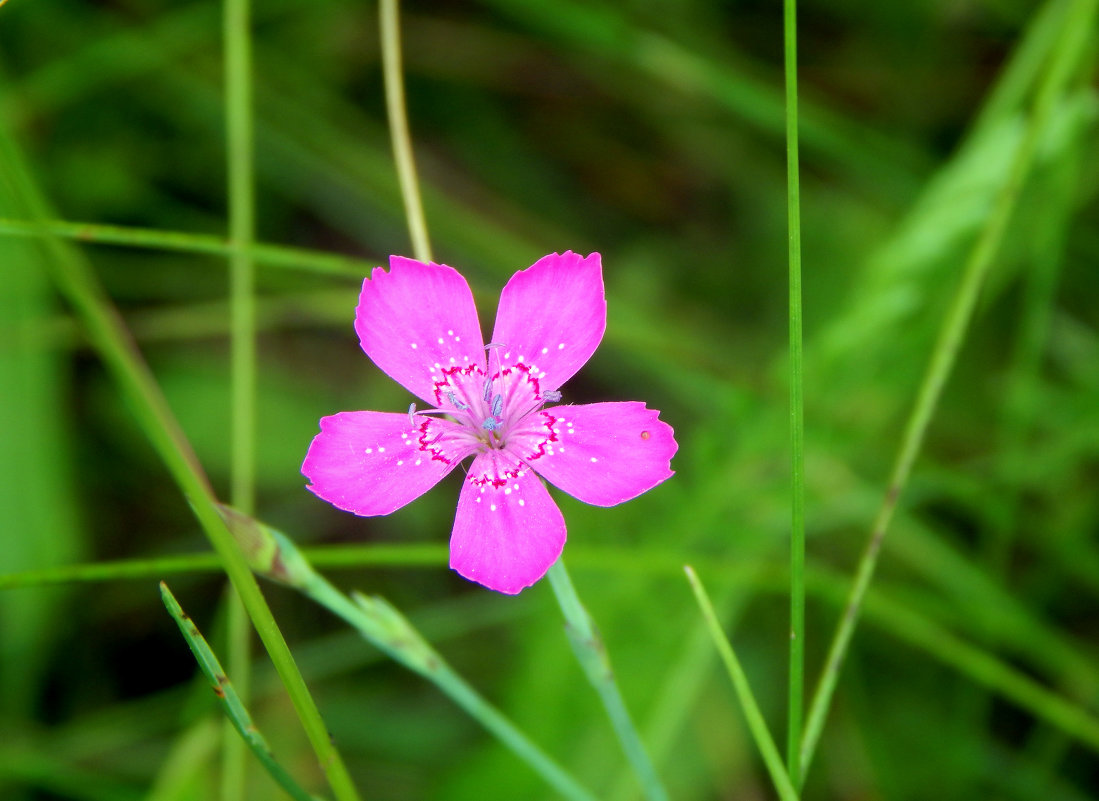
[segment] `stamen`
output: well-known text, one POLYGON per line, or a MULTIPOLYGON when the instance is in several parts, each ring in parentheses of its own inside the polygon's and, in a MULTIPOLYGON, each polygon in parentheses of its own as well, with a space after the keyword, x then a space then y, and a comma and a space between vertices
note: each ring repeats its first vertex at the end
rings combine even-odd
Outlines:
POLYGON ((489 417, 484 420, 482 424, 483 429, 491 432, 496 430, 500 427, 500 423, 497 422, 493 417, 489 417))
POLYGON ((493 417, 500 417, 503 409, 503 399, 501 394, 497 394, 492 402, 492 413, 493 417))
POLYGON ((414 417, 416 409, 416 405, 415 402, 410 403, 408 410, 408 414, 410 426, 415 426, 415 421, 414 417))
POLYGON ((491 377, 486 377, 483 387, 483 397, 486 403, 490 401, 491 397, 492 381, 491 377))
POLYGON ((562 394, 560 391, 552 390, 548 390, 541 392, 542 400, 546 402, 559 402, 562 398, 562 394))
POLYGON ((457 397, 453 391, 448 391, 447 396, 450 401, 457 409, 462 410, 468 409, 470 407, 468 405, 458 400, 457 397))
POLYGON ((489 343, 484 346, 486 350, 491 350, 500 348, 505 347, 505 343, 489 343))

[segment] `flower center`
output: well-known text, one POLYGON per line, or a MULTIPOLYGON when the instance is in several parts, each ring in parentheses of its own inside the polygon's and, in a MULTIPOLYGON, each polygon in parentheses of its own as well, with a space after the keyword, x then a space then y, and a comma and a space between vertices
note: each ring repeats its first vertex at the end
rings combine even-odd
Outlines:
MULTIPOLYGON (((488 372, 478 365, 455 365, 443 368, 438 365, 434 385, 435 407, 420 414, 442 414, 463 426, 469 436, 479 442, 483 448, 501 450, 506 448, 509 434, 516 429, 525 417, 541 408, 546 403, 561 400, 561 392, 541 390, 539 380, 545 374, 526 362, 521 354, 514 361, 504 345, 491 343, 485 347, 488 352, 488 372)), ((417 412, 414 404, 409 408, 410 421, 414 421, 417 412)))

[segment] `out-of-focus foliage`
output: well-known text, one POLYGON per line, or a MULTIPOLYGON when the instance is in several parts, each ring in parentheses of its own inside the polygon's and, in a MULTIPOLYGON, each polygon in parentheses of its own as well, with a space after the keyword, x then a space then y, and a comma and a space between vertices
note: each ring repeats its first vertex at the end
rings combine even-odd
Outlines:
MULTIPOLYGON (((565 390, 567 401, 644 399, 675 427, 680 446, 674 480, 618 509, 594 509, 560 496, 571 536, 566 552, 578 589, 603 631, 625 694, 676 799, 752 799, 771 792, 679 568, 690 561, 712 588, 774 732, 783 732, 787 635, 784 564, 789 530, 785 173, 780 3, 489 0, 466 4, 413 0, 402 7, 409 112, 436 258, 470 277, 487 320, 506 277, 551 250, 601 251, 611 320, 603 347, 565 390)), ((805 798, 1081 799, 1095 792, 1099 750, 1013 703, 916 637, 906 615, 914 612, 1099 716, 1099 661, 1093 631, 1099 600, 1099 232, 1093 30, 1090 57, 1054 114, 886 544, 868 616, 858 630, 805 798)), ((809 564, 808 671, 815 678, 938 330, 962 268, 1000 188, 1068 2, 802 3, 800 21, 809 564)), ((30 220, 36 212, 7 179, 22 161, 56 219, 221 235, 227 226, 220 8, 215 2, 11 0, 0 12, 0 219, 30 220)), ((218 712, 149 579, 0 589, 0 797, 18 799, 216 798, 218 712)), ((207 547, 185 504, 47 280, 47 248, 0 231, 0 574, 75 562, 191 553, 207 547)), ((334 0, 263 0, 254 6, 258 227, 261 240, 382 260, 410 249, 386 131, 375 5, 334 0)), ((361 354, 351 326, 358 281, 261 266, 259 277, 258 515, 304 544, 444 543, 449 535, 459 478, 388 518, 361 519, 338 512, 306 492, 298 469, 319 417, 343 409, 405 410, 410 399, 361 354)), ((629 799, 635 792, 610 728, 568 648, 548 585, 503 598, 411 559, 407 566, 324 568, 338 585, 384 595, 410 614, 458 670, 602 798, 629 799)), ((269 600, 366 799, 519 799, 551 797, 537 776, 434 690, 368 648, 304 599, 266 584, 269 600)), ((126 318, 219 493, 228 495, 229 397, 225 260, 216 256, 91 244, 81 246, 126 318)), ((260 659, 252 711, 285 766, 320 792, 322 777, 284 695, 260 659)), ((173 579, 180 600, 217 644, 222 580, 208 573, 173 579)), ((275 798, 271 781, 250 764, 249 798, 275 798)))

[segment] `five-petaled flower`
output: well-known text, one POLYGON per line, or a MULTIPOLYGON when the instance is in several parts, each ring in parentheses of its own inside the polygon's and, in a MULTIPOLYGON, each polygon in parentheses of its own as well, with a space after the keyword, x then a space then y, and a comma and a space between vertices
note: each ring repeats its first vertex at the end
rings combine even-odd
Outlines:
POLYGON ((638 496, 671 476, 670 461, 677 448, 672 429, 640 401, 548 406, 562 399, 559 388, 592 356, 605 331, 606 306, 599 253, 582 257, 570 252, 549 255, 513 276, 502 291, 492 339, 484 346, 472 294, 464 278, 450 267, 391 256, 389 273, 377 267, 363 285, 354 323, 362 348, 381 370, 431 407, 406 413, 344 412, 323 418, 302 466, 311 491, 333 505, 361 516, 387 515, 423 494, 469 456, 474 456, 461 490, 450 545, 450 566, 468 579, 512 595, 540 579, 561 554, 566 537, 564 518, 537 475, 586 503, 609 507, 638 496))

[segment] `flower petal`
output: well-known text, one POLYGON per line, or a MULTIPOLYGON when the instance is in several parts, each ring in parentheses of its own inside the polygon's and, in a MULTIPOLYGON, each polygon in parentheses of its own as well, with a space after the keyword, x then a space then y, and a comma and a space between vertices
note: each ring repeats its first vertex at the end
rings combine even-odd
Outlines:
POLYGON ((566 538, 566 529, 562 514, 539 479, 505 451, 493 450, 480 455, 474 460, 460 495, 450 546, 450 567, 465 577, 502 593, 515 594, 540 579, 561 554, 566 538))
POLYGON ((483 342, 472 294, 465 279, 451 267, 394 256, 390 260, 390 272, 377 267, 364 282, 356 312, 355 328, 363 349, 381 370, 418 397, 434 404, 434 383, 442 369, 453 366, 485 365, 483 342))
POLYGON ((556 390, 585 364, 599 345, 606 326, 606 308, 600 254, 594 253, 585 258, 571 252, 546 256, 527 269, 516 273, 502 291, 492 341, 504 345, 501 354, 504 363, 523 362, 530 365, 543 390, 556 390))
POLYGON ((659 411, 647 409, 641 401, 552 407, 538 413, 554 432, 548 443, 543 440, 536 453, 528 453, 527 443, 517 443, 525 462, 551 483, 584 502, 600 506, 612 506, 640 495, 673 475, 669 461, 678 449, 671 427, 658 419, 659 411))
POLYGON ((386 515, 407 504, 428 490, 449 473, 460 460, 471 453, 473 447, 463 427, 449 421, 421 416, 410 422, 409 415, 364 411, 340 413, 320 419, 321 432, 312 440, 301 471, 311 482, 308 489, 337 507, 361 516, 386 515))

